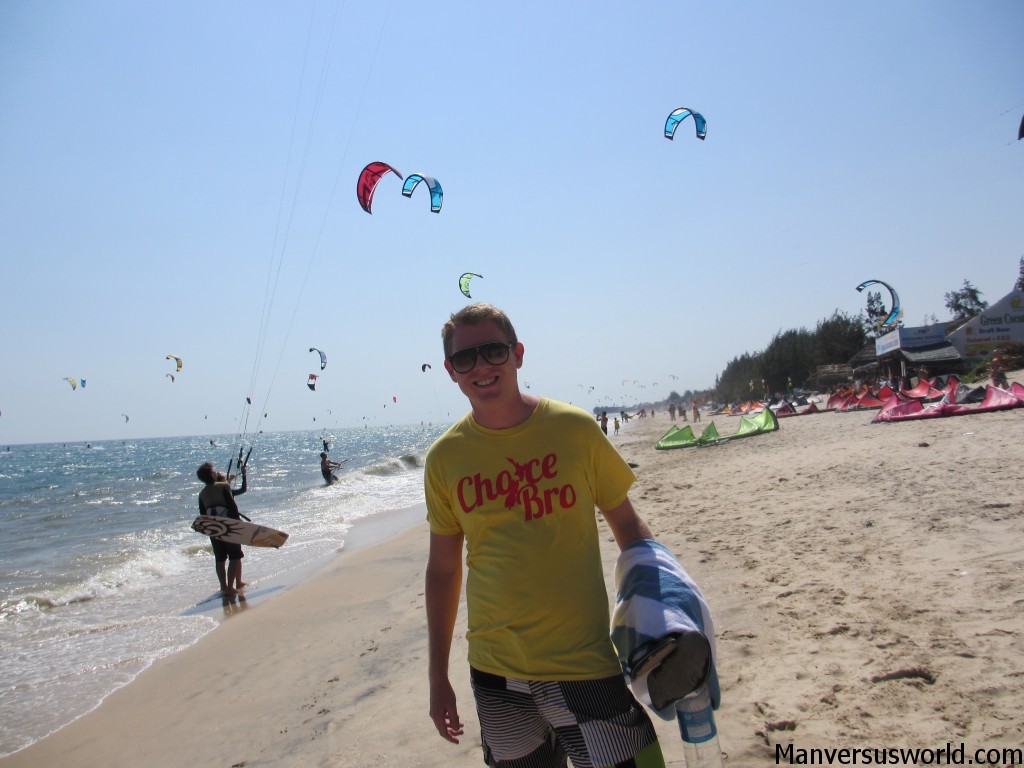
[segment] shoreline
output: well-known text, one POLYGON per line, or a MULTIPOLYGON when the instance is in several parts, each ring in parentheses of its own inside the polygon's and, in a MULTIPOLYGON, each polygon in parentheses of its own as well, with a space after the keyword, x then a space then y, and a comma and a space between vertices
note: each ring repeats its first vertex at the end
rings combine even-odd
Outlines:
MULTIPOLYGON (((1019 439, 1024 410, 896 424, 870 424, 874 411, 784 418, 779 431, 705 448, 654 451, 653 445, 672 424, 665 414, 632 421, 612 440, 639 476, 630 495, 638 511, 701 587, 714 614, 723 702, 716 717, 727 766, 774 765, 777 748, 920 748, 964 743, 968 750, 1024 747, 1024 703, 1016 693, 1024 673, 1024 618, 1016 586, 1024 572, 1024 442, 1019 439)), ((447 768, 480 765, 479 733, 466 667, 465 604, 461 604, 451 658, 451 677, 466 730, 458 746, 440 740, 427 716, 426 637, 423 590, 428 528, 425 521, 349 551, 271 602, 227 620, 188 649, 158 661, 93 711, 32 746, 0 760, 0 768, 46 765, 127 766, 144 759, 150 768, 173 768, 185 764, 257 767, 381 765, 447 768)), ((652 717, 669 767, 684 766, 676 723, 652 717)), ((618 552, 609 529, 598 521, 608 585, 618 552)), ((722 435, 736 430, 737 417, 714 417, 722 435)))
POLYGON ((9 754, 0 756, 0 765, 14 758, 61 733, 65 729, 102 708, 111 697, 120 691, 133 685, 155 665, 199 646, 231 620, 235 620, 241 613, 258 606, 262 609, 272 598, 287 595, 306 582, 317 578, 319 574, 330 569, 341 560, 394 538, 426 520, 426 502, 418 502, 410 506, 389 510, 355 520, 346 534, 343 545, 333 553, 288 573, 263 580, 259 579, 240 595, 227 598, 215 592, 182 612, 181 616, 205 616, 215 622, 212 627, 190 645, 153 661, 128 682, 114 689, 89 710, 29 745, 9 754))
POLYGON ((425 502, 418 502, 408 507, 393 509, 356 519, 346 533, 341 547, 283 574, 265 579, 256 579, 241 596, 244 600, 239 601, 238 596, 226 597, 215 592, 189 609, 183 611, 181 615, 200 615, 216 613, 218 608, 223 608, 223 616, 208 616, 218 625, 239 612, 260 604, 271 596, 286 593, 330 566, 338 558, 386 541, 427 518, 425 502))

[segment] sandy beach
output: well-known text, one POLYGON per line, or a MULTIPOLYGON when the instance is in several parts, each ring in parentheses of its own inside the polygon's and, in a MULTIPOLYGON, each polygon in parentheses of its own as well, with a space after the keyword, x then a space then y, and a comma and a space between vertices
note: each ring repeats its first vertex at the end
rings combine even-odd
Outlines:
MULTIPOLYGON (((639 476, 630 497, 659 540, 671 549, 703 589, 716 620, 723 703, 717 717, 727 766, 775 765, 777 744, 802 749, 960 747, 973 750, 1024 747, 1024 561, 1024 478, 1023 410, 886 425, 870 424, 874 411, 783 418, 780 431, 707 448, 656 451, 653 444, 672 425, 666 413, 633 421, 613 440, 639 476)), ((0 760, 0 768, 52 766, 177 768, 190 765, 229 768, 268 766, 481 766, 479 732, 469 689, 463 614, 459 618, 451 667, 467 732, 457 747, 440 739, 427 716, 426 653, 423 582, 428 530, 422 522, 381 543, 342 553, 325 569, 297 586, 237 612, 191 648, 159 661, 89 714, 27 749, 0 760)), ((656 719, 668 766, 685 766, 676 724, 656 719)), ((618 550, 602 522, 608 584, 618 550)), ((724 436, 737 430, 738 417, 716 416, 716 426, 724 436)))

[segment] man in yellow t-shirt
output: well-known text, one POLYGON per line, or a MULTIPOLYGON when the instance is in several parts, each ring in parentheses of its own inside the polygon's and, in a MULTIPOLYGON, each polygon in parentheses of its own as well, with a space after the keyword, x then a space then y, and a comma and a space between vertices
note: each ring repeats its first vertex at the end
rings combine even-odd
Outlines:
POLYGON ((440 735, 456 744, 463 730, 447 668, 462 582, 462 554, 466 545, 469 663, 486 763, 495 768, 512 765, 562 768, 569 756, 576 768, 625 765, 648 768, 665 766, 650 718, 629 692, 609 637, 608 598, 603 576, 595 510, 600 509, 621 548, 652 535, 629 501, 628 490, 636 478, 592 417, 574 406, 520 392, 517 375, 525 353, 505 312, 487 304, 473 304, 453 315, 442 330, 446 370, 470 402, 472 411, 439 438, 428 453, 424 478, 431 540, 426 577, 426 603, 429 637, 430 715, 440 735))

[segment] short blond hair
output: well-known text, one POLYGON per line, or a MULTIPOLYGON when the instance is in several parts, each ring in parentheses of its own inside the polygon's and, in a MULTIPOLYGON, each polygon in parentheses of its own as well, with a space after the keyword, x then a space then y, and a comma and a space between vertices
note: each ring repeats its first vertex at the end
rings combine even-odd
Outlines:
POLYGON ((477 325, 487 322, 493 322, 505 333, 507 342, 514 345, 518 343, 516 332, 510 320, 504 311, 488 303, 474 303, 451 315, 442 328, 442 337, 445 356, 446 360, 452 353, 451 342, 454 333, 457 328, 469 325, 477 325))

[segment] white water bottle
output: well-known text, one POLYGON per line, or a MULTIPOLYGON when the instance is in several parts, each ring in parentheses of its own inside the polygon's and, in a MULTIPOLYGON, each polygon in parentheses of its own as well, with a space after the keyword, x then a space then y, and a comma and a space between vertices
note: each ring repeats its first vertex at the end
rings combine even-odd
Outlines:
POLYGON ((705 684, 696 691, 676 701, 677 718, 683 742, 685 759, 687 768, 724 768, 711 699, 705 684))

